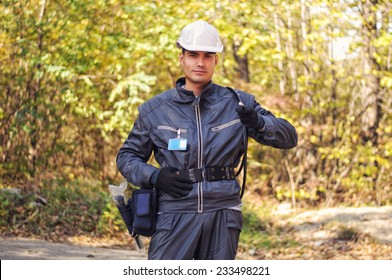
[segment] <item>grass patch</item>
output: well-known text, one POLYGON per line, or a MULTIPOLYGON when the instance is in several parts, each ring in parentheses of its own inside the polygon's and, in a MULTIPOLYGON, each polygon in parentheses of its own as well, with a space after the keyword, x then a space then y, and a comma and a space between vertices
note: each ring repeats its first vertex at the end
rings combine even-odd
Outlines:
POLYGON ((337 239, 343 241, 352 241, 357 242, 360 236, 360 233, 356 229, 343 226, 341 226, 338 231, 337 234, 337 239))
POLYGON ((298 245, 296 241, 287 237, 287 235, 282 235, 281 229, 274 227, 274 219, 268 206, 256 205, 245 203, 243 211, 243 219, 244 223, 240 238, 240 248, 246 250, 270 249, 275 248, 284 247, 286 248, 298 245))
POLYGON ((46 239, 51 239, 56 240, 71 236, 84 235, 91 235, 95 236, 104 235, 116 235, 126 229, 106 187, 99 182, 94 181, 78 180, 65 183, 61 181, 51 180, 53 181, 46 181, 39 191, 34 193, 27 190, 13 189, 0 189, 0 227, 4 236, 35 236, 46 239))

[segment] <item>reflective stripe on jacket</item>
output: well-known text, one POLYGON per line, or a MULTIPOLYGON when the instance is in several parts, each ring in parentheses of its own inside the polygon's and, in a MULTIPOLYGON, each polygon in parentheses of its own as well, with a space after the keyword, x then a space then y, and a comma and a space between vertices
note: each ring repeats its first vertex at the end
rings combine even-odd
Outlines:
MULTIPOLYGON (((160 94, 150 99, 139 107, 139 115, 128 137, 120 149, 116 160, 120 173, 131 183, 136 186, 143 187, 149 186, 149 180, 152 174, 157 168, 147 163, 153 152, 156 162, 162 167, 170 166, 180 169, 187 169, 220 166, 237 166, 244 151, 242 125, 235 109, 239 106, 237 96, 230 90, 211 82, 197 98, 192 92, 183 89, 186 79, 182 78, 177 81, 176 87, 160 94), (187 146, 185 151, 178 151, 168 150, 168 141, 179 136, 187 140, 187 146)), ((195 213, 230 208, 240 204, 240 187, 237 180, 205 181, 193 183, 193 189, 189 195, 179 199, 162 192, 159 196, 159 212, 172 212, 195 213)), ((297 134, 295 129, 290 123, 283 119, 277 118, 270 112, 260 106, 253 95, 239 91, 242 101, 246 106, 253 107, 266 124, 260 132, 255 129, 248 129, 248 135, 262 144, 282 149, 294 148, 297 144, 297 134)))

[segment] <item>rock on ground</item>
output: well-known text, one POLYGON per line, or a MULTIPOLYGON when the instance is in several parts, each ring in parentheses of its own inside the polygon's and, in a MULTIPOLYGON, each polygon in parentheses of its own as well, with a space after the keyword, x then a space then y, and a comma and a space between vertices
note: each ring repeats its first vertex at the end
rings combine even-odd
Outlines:
POLYGON ((297 215, 288 220, 289 223, 294 225, 295 230, 307 236, 312 236, 316 239, 320 239, 328 233, 328 229, 332 229, 337 226, 343 226, 347 229, 353 229, 359 232, 367 234, 371 236, 379 242, 383 243, 392 244, 392 207, 388 206, 384 207, 376 207, 346 208, 327 208, 316 211, 308 211, 297 215))

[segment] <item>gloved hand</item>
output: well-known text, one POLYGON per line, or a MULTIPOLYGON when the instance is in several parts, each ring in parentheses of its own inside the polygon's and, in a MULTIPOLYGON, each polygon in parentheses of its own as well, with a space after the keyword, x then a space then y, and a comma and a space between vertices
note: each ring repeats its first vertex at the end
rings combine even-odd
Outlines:
MULTIPOLYGON (((253 108, 245 106, 244 107, 240 106, 239 107, 235 109, 240 118, 242 124, 250 128, 258 129, 259 127, 263 127, 264 125, 264 123, 259 124, 259 120, 258 116, 256 112, 253 108)), ((264 121, 261 117, 261 121, 264 122, 264 121)))
POLYGON ((188 178, 184 176, 180 175, 177 169, 172 167, 164 167, 159 170, 158 176, 155 185, 157 188, 163 191, 176 198, 180 198, 188 195, 192 189, 192 181, 188 178))

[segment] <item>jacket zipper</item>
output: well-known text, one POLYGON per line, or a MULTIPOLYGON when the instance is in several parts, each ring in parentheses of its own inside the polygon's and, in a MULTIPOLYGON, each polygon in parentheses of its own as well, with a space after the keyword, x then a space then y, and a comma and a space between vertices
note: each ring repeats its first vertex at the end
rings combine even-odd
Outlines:
MULTIPOLYGON (((202 131, 201 120, 200 107, 198 103, 195 107, 196 117, 197 130, 198 140, 198 167, 199 169, 203 167, 203 140, 202 131)), ((199 213, 203 212, 203 191, 202 189, 203 181, 199 182, 198 183, 198 211, 199 213)))
POLYGON ((239 123, 240 121, 240 119, 237 119, 233 120, 227 123, 211 128, 211 131, 218 131, 233 125, 239 123))

